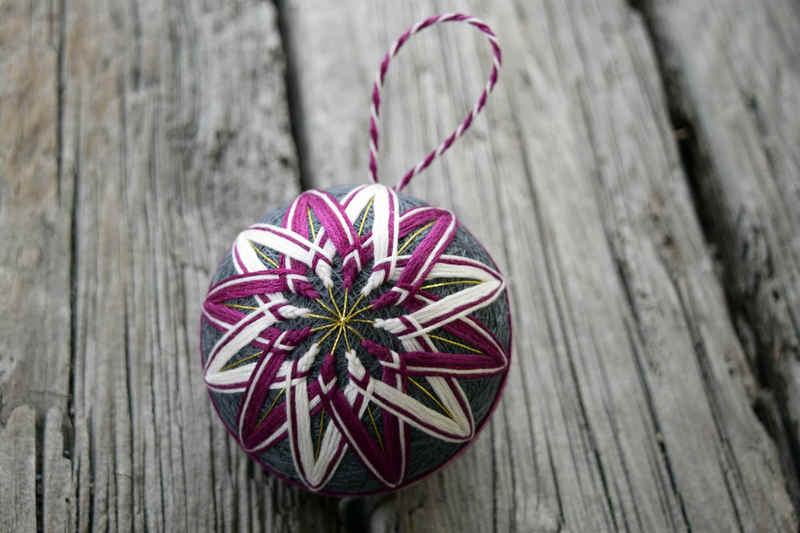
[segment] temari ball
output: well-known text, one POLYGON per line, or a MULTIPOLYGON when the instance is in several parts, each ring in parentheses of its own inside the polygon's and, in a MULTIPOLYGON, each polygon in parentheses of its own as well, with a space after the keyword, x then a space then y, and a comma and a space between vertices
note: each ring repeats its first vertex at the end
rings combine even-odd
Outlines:
POLYGON ((448 210, 429 206, 381 184, 305 191, 288 206, 271 213, 239 234, 214 276, 202 309, 201 344, 204 381, 220 418, 244 451, 274 474, 313 491, 338 495, 364 494, 398 489, 435 471, 466 448, 486 422, 498 399, 508 370, 511 346, 510 308, 503 277, 487 252, 448 210))

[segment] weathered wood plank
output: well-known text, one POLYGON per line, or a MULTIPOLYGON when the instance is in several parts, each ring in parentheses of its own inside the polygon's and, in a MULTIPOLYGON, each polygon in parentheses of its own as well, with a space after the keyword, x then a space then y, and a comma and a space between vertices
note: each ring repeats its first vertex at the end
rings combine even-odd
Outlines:
POLYGON ((67 407, 70 370, 70 329, 69 284, 71 236, 70 232, 71 188, 69 181, 63 181, 59 173, 58 28, 58 14, 45 2, 5 2, 0 8, 0 167, 0 265, 0 358, 0 421, 5 420, 13 409, 23 403, 33 406, 42 414, 51 406, 67 407))
POLYGON ((60 407, 53 407, 46 415, 42 434, 37 434, 36 412, 29 405, 22 405, 12 411, 0 436, 0 507, 3 511, 0 515, 0 531, 6 532, 43 531, 71 531, 74 513, 71 467, 69 459, 65 458, 60 407))
POLYGON ((69 458, 65 456, 65 446, 63 430, 64 423, 60 409, 53 407, 48 411, 44 423, 42 450, 42 467, 41 478, 42 492, 41 527, 43 531, 65 532, 74 530, 74 486, 72 481, 71 462, 69 458))
POLYGON ((693 137, 686 140, 688 161, 699 192, 700 205, 714 243, 718 245, 726 270, 726 286, 741 337, 750 341, 745 343, 751 365, 759 371, 761 381, 776 392, 795 445, 800 441, 800 117, 800 62, 800 5, 789 0, 712 2, 705 1, 641 2, 653 30, 669 86, 675 119, 693 131, 693 137))
POLYGON ((0 515, 0 531, 32 532, 36 530, 36 470, 35 411, 25 404, 12 411, 0 436, 0 499, 0 507, 3 511, 0 515))
MULTIPOLYGON (((486 16, 499 32, 505 53, 504 77, 484 119, 477 121, 472 132, 410 187, 418 196, 453 209, 494 255, 511 280, 516 333, 513 369, 501 408, 471 451, 442 473, 377 505, 370 524, 377 530, 534 530, 539 531, 796 530, 797 524, 773 446, 751 409, 745 389, 753 380, 733 328, 696 219, 670 127, 654 56, 640 18, 622 1, 475 2, 447 7, 486 16)), ((378 60, 393 38, 422 16, 440 11, 434 2, 346 2, 327 7, 298 0, 284 2, 291 61, 295 64, 307 179, 316 187, 367 180, 367 94, 378 60)), ((484 81, 474 57, 479 53, 486 73, 486 43, 463 28, 446 28, 418 36, 393 64, 383 101, 384 177, 392 183, 457 123, 484 81)))
POLYGON ((72 186, 60 173, 59 16, 58 7, 47 3, 6 2, 0 8, 0 183, 0 292, 0 405, 0 423, 7 422, 0 438, 0 531, 36 531, 37 525, 45 530, 67 531, 72 511, 70 465, 62 441, 62 413, 67 412, 70 380, 70 271, 72 186), (37 439, 37 424, 44 429, 37 439))
POLYGON ((202 384, 198 346, 199 309, 214 267, 239 229, 298 194, 298 179, 285 98, 282 49, 271 4, 247 0, 223 3, 142 1, 100 3, 78 0, 69 2, 64 23, 64 89, 63 172, 75 180, 75 262, 74 447, 73 460, 78 530, 161 531, 227 531, 257 529, 269 519, 277 530, 307 530, 320 522, 335 522, 335 504, 288 488, 258 473, 217 421, 202 384))

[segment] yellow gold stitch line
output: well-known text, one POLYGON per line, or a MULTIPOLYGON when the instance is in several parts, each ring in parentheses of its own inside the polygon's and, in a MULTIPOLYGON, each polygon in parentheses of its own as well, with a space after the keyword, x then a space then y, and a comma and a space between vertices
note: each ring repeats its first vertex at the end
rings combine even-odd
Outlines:
POLYGON ((334 341, 334 343, 330 353, 335 354, 335 350, 342 333, 343 327, 339 324, 338 331, 338 332, 334 341))
POLYGON ((281 389, 279 393, 276 396, 268 409, 262 417, 258 422, 256 426, 257 429, 263 422, 267 417, 271 411, 275 406, 278 400, 283 394, 285 391, 285 389, 281 389))
POLYGON ((333 295, 332 289, 329 285, 328 290, 329 294, 332 303, 336 312, 337 317, 340 318, 342 317, 342 314, 339 309, 335 299, 333 295))
POLYGON ((320 298, 316 298, 315 301, 321 306, 331 313, 333 316, 337 315, 338 314, 334 311, 323 302, 320 298))
POLYGON ((417 236, 435 223, 435 220, 427 224, 418 230, 408 238, 402 246, 398 249, 397 254, 401 254, 413 241, 417 236))
POLYGON ((310 330, 312 332, 320 331, 320 330, 337 327, 339 325, 336 323, 332 323, 334 324, 329 324, 315 327, 310 330))
POLYGON ((279 268, 278 264, 272 259, 265 254, 257 247, 253 241, 249 241, 251 245, 252 248, 263 258, 275 267, 276 269, 279 268))
POLYGON ((369 405, 367 405, 367 407, 368 413, 372 423, 373 428, 375 432, 381 450, 384 450, 384 448, 380 434, 378 430, 377 425, 376 423, 369 405))
POLYGON ((426 388, 421 385, 415 380, 412 377, 408 376, 408 380, 417 387, 421 390, 437 405, 442 409, 451 420, 454 419, 452 415, 438 399, 429 392, 426 388))
POLYGON ((347 320, 351 320, 356 316, 372 308, 372 304, 370 304, 355 312, 348 317, 347 320))
POLYGON ((365 295, 363 292, 352 306, 351 309, 353 310, 346 318, 346 319, 350 319, 353 315, 352 313, 354 312, 356 308, 365 296, 365 295))
POLYGON ((373 324, 376 322, 373 320, 361 319, 357 319, 353 318, 355 319, 349 319, 348 321, 364 323, 373 324))
POLYGON ((365 223, 367 216, 375 198, 375 196, 372 196, 369 201, 364 211, 358 232, 358 235, 361 236, 365 223))
POLYGON ((311 313, 307 313, 304 317, 308 317, 313 318, 322 319, 336 322, 338 320, 334 317, 328 316, 311 313))
POLYGON ((336 326, 338 325, 334 324, 324 336, 319 340, 315 343, 319 346, 321 346, 323 341, 337 329, 336 326))
POLYGON ((345 288, 345 292, 344 303, 342 311, 342 317, 346 317, 347 313, 347 305, 349 290, 349 288, 345 288))
POLYGON ((351 351, 351 347, 349 341, 349 339, 347 333, 347 329, 352 329, 350 326, 346 326, 346 328, 342 328, 342 330, 344 334, 345 343, 348 351, 351 351))
POLYGON ((455 345, 470 351, 478 354, 482 354, 483 352, 464 344, 442 337, 436 335, 428 334, 430 338, 455 345))
POLYGON ((224 304, 228 307, 237 309, 248 310, 258 310, 259 308, 255 306, 244 305, 236 304, 224 304))
POLYGON ((316 234, 312 219, 311 211, 310 206, 307 206, 307 212, 309 225, 312 237, 312 238, 315 242, 316 239, 316 234))
POLYGON ((460 281, 455 281, 436 283, 422 286, 421 289, 425 290, 433 288, 446 286, 460 284, 479 284, 484 282, 477 280, 458 280, 460 281))
POLYGON ((263 354, 263 350, 256 353, 250 355, 227 365, 221 368, 220 371, 225 371, 239 366, 243 364, 247 361, 259 356, 263 354))
POLYGON ((356 329, 351 326, 347 325, 346 328, 350 330, 354 333, 362 340, 364 340, 364 338, 356 329))

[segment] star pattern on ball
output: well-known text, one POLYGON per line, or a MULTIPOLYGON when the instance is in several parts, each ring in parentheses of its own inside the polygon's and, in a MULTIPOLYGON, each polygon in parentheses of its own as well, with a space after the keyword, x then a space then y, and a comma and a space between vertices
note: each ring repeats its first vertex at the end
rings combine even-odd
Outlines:
POLYGON ((350 450, 386 489, 402 486, 407 478, 410 426, 448 442, 465 443, 474 438, 476 425, 470 405, 459 381, 506 373, 510 356, 493 334, 472 313, 493 303, 505 290, 505 281, 497 270, 474 259, 445 253, 459 228, 455 216, 448 210, 427 206, 413 207, 402 212, 395 190, 380 184, 357 186, 339 200, 329 192, 312 190, 299 195, 285 212, 282 225, 256 224, 239 234, 230 253, 237 274, 211 286, 203 306, 203 318, 221 334, 204 359, 204 381, 214 393, 241 395, 235 427, 229 428, 247 453, 256 456, 287 439, 297 476, 310 490, 324 490, 346 453, 350 450), (370 327, 396 337, 398 350, 370 339, 370 327), (346 377, 336 369, 346 365, 346 377), (447 286, 447 295, 434 289, 447 286), (367 279, 355 287, 355 279, 367 279), (380 309, 387 318, 377 318, 380 309))

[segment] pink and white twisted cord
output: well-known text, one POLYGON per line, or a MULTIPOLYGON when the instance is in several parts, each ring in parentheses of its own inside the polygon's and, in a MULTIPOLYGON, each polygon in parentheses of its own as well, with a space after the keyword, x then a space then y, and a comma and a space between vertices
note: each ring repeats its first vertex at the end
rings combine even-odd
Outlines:
POLYGON ((369 165, 372 181, 377 183, 379 179, 378 164, 381 91, 383 86, 390 61, 410 37, 420 31, 438 23, 449 22, 464 22, 473 26, 485 34, 489 41, 493 55, 493 62, 488 81, 476 103, 463 121, 437 148, 433 150, 416 165, 406 172, 399 184, 393 188, 398 192, 405 188, 413 177, 421 172, 431 164, 435 158, 443 154, 471 125, 475 117, 484 107, 489 94, 497 83, 499 70, 502 63, 502 53, 496 36, 490 27, 483 21, 469 15, 454 13, 433 16, 419 22, 404 32, 393 44, 382 61, 373 86, 371 101, 370 134, 370 160, 369 165))

